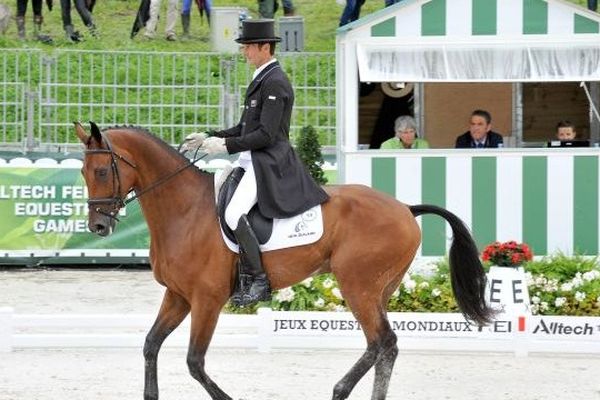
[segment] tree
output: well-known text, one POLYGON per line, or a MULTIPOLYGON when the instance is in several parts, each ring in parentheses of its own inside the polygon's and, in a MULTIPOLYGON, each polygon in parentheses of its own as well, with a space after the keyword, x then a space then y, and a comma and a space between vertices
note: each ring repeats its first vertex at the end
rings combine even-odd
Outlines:
POLYGON ((307 167, 311 175, 316 182, 320 184, 325 184, 327 183, 322 166, 324 162, 316 130, 311 126, 305 126, 297 140, 296 146, 300 158, 307 167))

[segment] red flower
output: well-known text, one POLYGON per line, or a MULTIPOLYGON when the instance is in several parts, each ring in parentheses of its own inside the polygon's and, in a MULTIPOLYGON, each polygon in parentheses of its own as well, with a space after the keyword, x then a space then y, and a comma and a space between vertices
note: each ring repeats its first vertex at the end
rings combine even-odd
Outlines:
POLYGON ((482 253, 481 257, 483 261, 488 261, 493 264, 500 266, 514 266, 522 264, 524 262, 532 259, 533 255, 529 246, 523 243, 518 243, 514 241, 510 241, 502 243, 497 241, 486 246, 482 253))

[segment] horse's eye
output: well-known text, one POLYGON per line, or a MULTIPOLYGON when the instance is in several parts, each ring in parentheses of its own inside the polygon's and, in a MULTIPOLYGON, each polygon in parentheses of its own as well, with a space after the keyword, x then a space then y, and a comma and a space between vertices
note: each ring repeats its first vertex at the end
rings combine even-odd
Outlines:
POLYGON ((108 169, 106 168, 98 168, 95 170, 95 174, 97 178, 106 178, 108 174, 108 169))

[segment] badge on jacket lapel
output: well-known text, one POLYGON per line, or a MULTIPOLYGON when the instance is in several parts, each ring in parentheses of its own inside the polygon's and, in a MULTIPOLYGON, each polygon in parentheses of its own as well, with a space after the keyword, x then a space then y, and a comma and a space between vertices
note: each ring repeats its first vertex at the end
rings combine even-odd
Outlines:
POLYGON ((250 107, 256 107, 257 105, 257 101, 256 99, 252 99, 250 102, 250 107))

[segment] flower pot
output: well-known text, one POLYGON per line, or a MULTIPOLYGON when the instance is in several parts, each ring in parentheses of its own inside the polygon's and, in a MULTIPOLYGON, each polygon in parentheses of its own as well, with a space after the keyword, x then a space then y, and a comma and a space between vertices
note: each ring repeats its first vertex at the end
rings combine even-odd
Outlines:
POLYGON ((489 304, 501 314, 505 314, 513 316, 518 315, 530 314, 530 302, 525 273, 522 266, 513 266, 509 267, 501 266, 491 266, 488 275, 488 283, 486 293, 486 298, 489 304))

